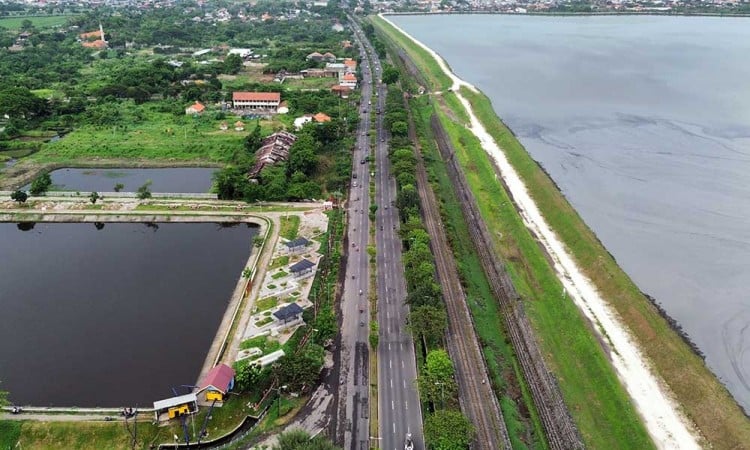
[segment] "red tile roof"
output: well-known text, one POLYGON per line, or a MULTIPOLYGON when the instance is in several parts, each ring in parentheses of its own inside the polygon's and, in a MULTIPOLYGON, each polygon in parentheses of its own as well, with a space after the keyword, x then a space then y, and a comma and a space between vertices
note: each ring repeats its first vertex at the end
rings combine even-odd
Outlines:
POLYGON ((352 90, 350 87, 339 85, 333 85, 335 86, 331 87, 331 90, 335 92, 348 92, 352 90))
POLYGON ((211 386, 219 390, 223 393, 227 392, 230 384, 235 375, 235 372, 232 368, 225 364, 220 364, 210 370, 199 384, 199 390, 202 390, 209 386, 211 386))
POLYGON ((233 102, 238 100, 243 101, 280 101, 280 93, 276 92, 233 92, 233 102))
POLYGON ((199 102, 197 101, 192 105, 189 107, 191 108, 197 112, 202 112, 204 109, 205 111, 205 106, 199 102))
POLYGON ((329 122, 331 121, 331 117, 326 114, 322 112, 320 112, 312 116, 315 121, 319 123, 325 122, 329 122))
POLYGON ((348 58, 343 61, 343 62, 346 66, 352 68, 356 68, 357 64, 358 63, 354 60, 350 58, 348 58))
POLYGON ((342 79, 345 81, 355 81, 357 80, 355 75, 350 73, 348 73, 344 75, 342 79))

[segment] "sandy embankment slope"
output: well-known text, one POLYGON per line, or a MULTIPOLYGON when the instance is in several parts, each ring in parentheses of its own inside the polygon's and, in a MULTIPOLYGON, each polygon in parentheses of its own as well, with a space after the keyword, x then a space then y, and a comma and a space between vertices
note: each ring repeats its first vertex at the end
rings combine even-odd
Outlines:
POLYGON ((661 449, 700 449, 693 425, 679 412, 679 408, 661 379, 651 371, 637 345, 615 312, 599 294, 595 286, 583 274, 565 247, 546 222, 530 196, 524 184, 497 144, 475 115, 469 102, 459 93, 459 88, 464 86, 476 92, 480 92, 473 86, 457 77, 438 54, 416 39, 381 14, 380 17, 430 54, 453 82, 452 89, 470 117, 470 130, 480 141, 483 148, 499 167, 501 175, 517 205, 525 225, 537 235, 554 262, 554 271, 575 303, 587 318, 600 327, 595 327, 600 338, 611 345, 610 357, 617 374, 635 405, 657 447, 661 449))

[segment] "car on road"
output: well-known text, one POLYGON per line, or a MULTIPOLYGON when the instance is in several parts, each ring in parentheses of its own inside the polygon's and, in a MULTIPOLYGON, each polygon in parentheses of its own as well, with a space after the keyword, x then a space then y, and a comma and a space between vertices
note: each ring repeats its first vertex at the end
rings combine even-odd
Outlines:
POLYGON ((358 184, 355 180, 353 183, 353 187, 356 187, 354 188, 358 187, 358 184))
POLYGON ((357 179, 358 176, 357 173, 353 173, 353 179, 357 179))
POLYGON ((385 142, 385 138, 383 137, 381 137, 381 142, 385 142))
POLYGON ((364 160, 363 158, 360 162, 360 164, 365 164, 366 162, 365 158, 364 160))

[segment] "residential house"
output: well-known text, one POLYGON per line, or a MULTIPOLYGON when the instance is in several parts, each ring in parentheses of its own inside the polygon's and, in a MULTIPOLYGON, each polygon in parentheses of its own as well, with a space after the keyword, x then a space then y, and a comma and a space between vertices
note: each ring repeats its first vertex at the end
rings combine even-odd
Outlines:
POLYGON ((287 114, 289 111, 288 102, 286 101, 282 101, 279 105, 277 112, 279 114, 287 114))
POLYGON ((331 86, 331 91, 335 94, 339 96, 341 98, 348 98, 348 97, 352 90, 352 88, 341 85, 336 85, 332 87, 331 86))
POLYGON ((280 92, 233 92, 232 102, 234 108, 242 109, 261 110, 268 110, 276 112, 280 104, 280 92))
POLYGON ((350 58, 346 58, 343 62, 343 63, 346 67, 347 71, 352 73, 356 72, 357 67, 357 63, 356 60, 350 58))
POLYGON ((272 314, 276 320, 285 323, 296 321, 300 321, 303 310, 297 303, 290 303, 278 309, 272 314))
POLYGON ((296 130, 298 130, 302 128, 305 124, 312 122, 313 119, 311 115, 303 115, 303 116, 296 118, 293 123, 296 130))
POLYGON ((284 245, 286 249, 286 253, 291 254, 296 254, 301 253, 306 251, 307 247, 311 242, 302 237, 298 237, 298 238, 285 242, 284 245))
POLYGON ((311 53, 306 56, 306 60, 311 61, 320 62, 323 60, 323 56, 321 53, 317 52, 312 52, 314 53, 311 53))
POLYGON ((352 88, 353 89, 357 87, 357 80, 356 76, 352 73, 347 73, 343 75, 343 76, 340 80, 340 85, 346 87, 352 88))
POLYGON ((322 55, 322 60, 328 62, 328 63, 332 63, 336 62, 336 56, 333 54, 329 52, 327 52, 322 55))
POLYGON ((331 121, 331 117, 326 114, 322 112, 320 112, 314 115, 313 116, 313 120, 318 123, 330 122, 331 121))
POLYGON ((199 382, 196 393, 198 405, 210 405, 221 406, 228 392, 234 387, 235 377, 235 372, 232 368, 225 364, 219 364, 210 370, 203 379, 199 382))
POLYGON ((315 263, 312 262, 306 259, 302 259, 302 260, 292 265, 289 269, 292 274, 295 278, 301 278, 312 275, 314 272, 315 263))
POLYGON ((202 114, 205 109, 204 105, 197 101, 192 105, 190 106, 185 109, 185 114, 188 115, 198 115, 202 114))
POLYGON ((262 170, 265 166, 275 164, 280 161, 284 161, 288 159, 290 146, 298 139, 296 135, 283 131, 279 131, 269 136, 262 141, 261 146, 256 152, 256 162, 249 174, 250 178, 255 178, 262 170))

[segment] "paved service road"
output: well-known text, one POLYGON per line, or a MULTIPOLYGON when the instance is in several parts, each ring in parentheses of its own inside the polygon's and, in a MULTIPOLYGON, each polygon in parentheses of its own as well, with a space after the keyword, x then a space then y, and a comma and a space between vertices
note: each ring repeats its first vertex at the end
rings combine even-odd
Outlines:
MULTIPOLYGON (((367 100, 371 95, 371 83, 361 83, 362 98, 360 109, 360 118, 353 157, 353 175, 348 204, 348 237, 349 245, 345 279, 341 305, 342 318, 341 327, 341 363, 339 394, 339 418, 336 436, 340 439, 343 433, 344 450, 368 450, 370 446, 369 421, 369 314, 368 293, 369 271, 367 253, 369 233, 369 196, 368 189, 370 178, 367 164, 359 164, 369 153, 369 145, 370 107, 367 100)), ((369 65, 360 42, 362 57, 361 70, 363 74, 369 72, 369 65)), ((359 38, 355 34, 355 38, 359 43, 359 38)))
POLYGON ((406 291, 402 260, 401 241, 398 235, 399 221, 398 212, 395 206, 396 196, 396 181, 391 175, 390 162, 388 158, 388 134, 384 128, 383 119, 387 91, 386 86, 378 82, 382 74, 382 68, 377 55, 364 36, 361 37, 371 59, 373 73, 369 74, 363 71, 363 76, 374 84, 377 94, 373 106, 376 124, 376 140, 375 151, 376 169, 375 178, 377 211, 375 237, 376 247, 378 312, 377 317, 380 333, 378 352, 379 434, 379 448, 387 450, 403 450, 407 434, 411 435, 415 450, 424 449, 421 407, 416 386, 416 367, 414 346, 411 335, 405 326, 409 310, 405 303, 406 291))

